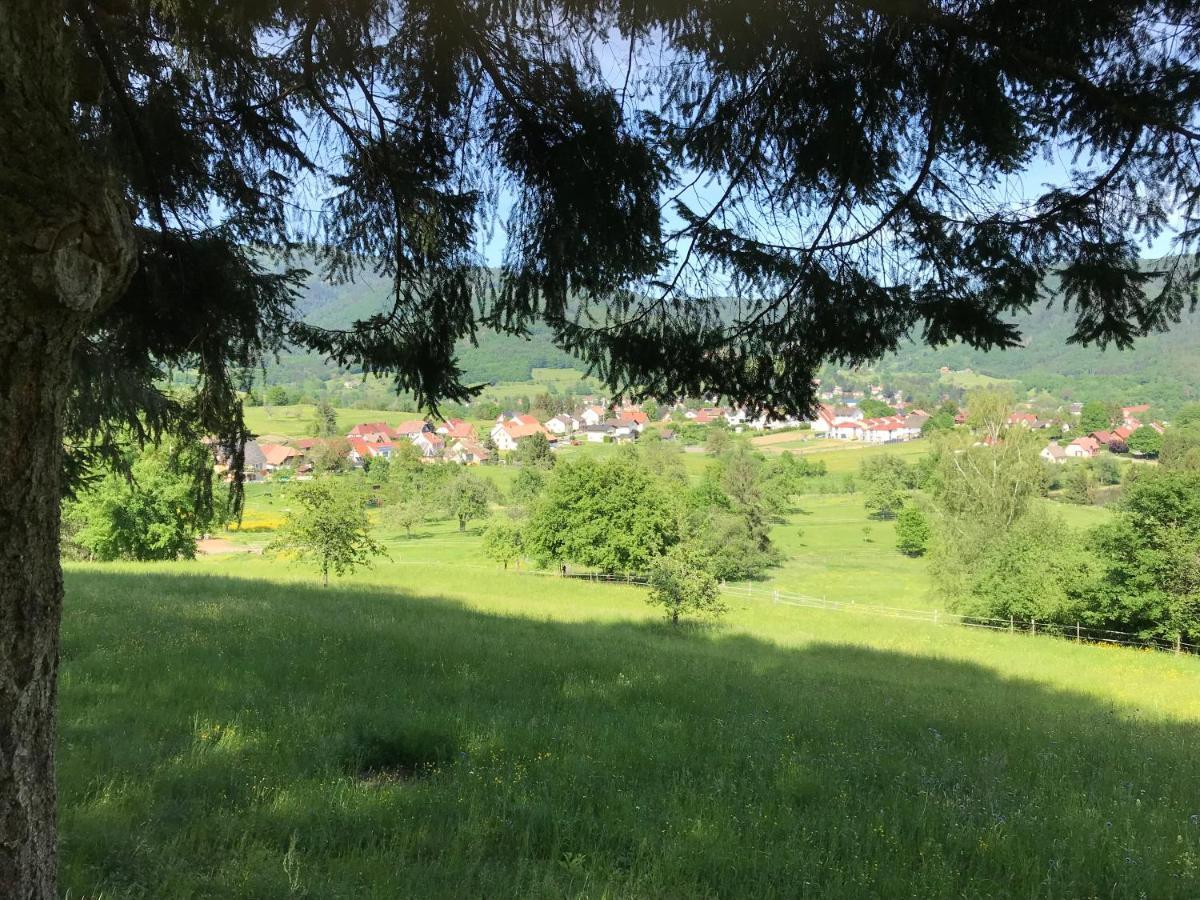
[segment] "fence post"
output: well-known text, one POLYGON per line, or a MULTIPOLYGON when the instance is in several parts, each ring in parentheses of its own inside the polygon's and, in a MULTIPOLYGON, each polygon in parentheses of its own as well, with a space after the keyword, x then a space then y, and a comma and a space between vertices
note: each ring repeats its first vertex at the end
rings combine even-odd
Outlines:
POLYGON ((747 582, 746 588, 747 592, 747 597, 751 597, 752 595, 752 587, 750 583, 751 582, 747 582))
POLYGON ((1010 634, 1015 634, 1015 617, 1012 615, 1010 615, 1010 634))
POLYGON ((933 624, 937 625, 939 621, 939 611, 935 609, 933 613, 933 624))
POLYGON ((1080 624, 1077 621, 1076 628, 1076 639, 1077 643, 1081 642, 1080 624))
POLYGON ((1181 635, 1177 634, 1174 641, 1174 653, 1178 655, 1181 651, 1181 635))
POLYGON ((1031 634, 1036 636, 1037 632, 1037 626, 1035 618, 1031 618, 1031 634))
POLYGON ((773 592, 773 604, 779 604, 779 593, 777 588, 773 592))

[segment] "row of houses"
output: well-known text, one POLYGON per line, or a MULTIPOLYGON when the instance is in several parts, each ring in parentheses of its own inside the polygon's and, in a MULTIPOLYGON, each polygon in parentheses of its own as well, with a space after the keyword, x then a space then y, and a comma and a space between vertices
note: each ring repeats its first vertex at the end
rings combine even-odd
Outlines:
POLYGON ((866 418, 860 409, 854 406, 834 407, 822 404, 819 408, 817 416, 809 424, 814 434, 839 440, 875 443, 887 443, 907 441, 920 436, 922 428, 931 417, 921 409, 910 413, 882 417, 866 418))
MULTIPOLYGON (((1052 440, 1040 453, 1042 458, 1055 463, 1061 463, 1074 458, 1088 459, 1095 457, 1099 452, 1120 448, 1122 453, 1130 436, 1139 428, 1143 427, 1141 422, 1124 411, 1125 423, 1111 430, 1099 430, 1076 438, 1064 446, 1052 440)), ((1160 422, 1149 422, 1148 426, 1160 434, 1165 432, 1165 428, 1160 422)), ((1126 407, 1143 412, 1147 410, 1147 407, 1126 407)))

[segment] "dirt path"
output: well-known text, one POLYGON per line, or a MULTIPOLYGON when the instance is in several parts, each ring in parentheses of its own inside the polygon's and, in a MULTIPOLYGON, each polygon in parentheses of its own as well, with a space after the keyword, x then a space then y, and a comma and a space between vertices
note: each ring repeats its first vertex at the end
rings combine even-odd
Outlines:
POLYGON ((262 554, 262 547, 258 545, 252 545, 238 544, 222 538, 205 538, 197 541, 197 552, 202 555, 211 555, 239 553, 262 554))

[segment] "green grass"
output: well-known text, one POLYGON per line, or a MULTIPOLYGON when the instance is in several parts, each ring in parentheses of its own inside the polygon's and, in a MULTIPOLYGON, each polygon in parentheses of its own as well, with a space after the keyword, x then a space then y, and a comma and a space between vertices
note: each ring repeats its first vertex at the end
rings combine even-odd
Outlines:
POLYGON ((1019 383, 1013 380, 994 377, 978 372, 953 371, 941 375, 939 382, 969 390, 973 389, 1000 388, 1017 388, 1019 383))
POLYGON ((673 631, 656 620, 639 590, 500 572, 477 559, 477 537, 436 530, 412 545, 442 556, 417 563, 414 549, 325 591, 305 568, 244 556, 169 565, 68 565, 61 693, 62 888, 73 897, 460 897, 464 896, 1189 897, 1199 893, 1200 667, 1196 660, 733 600, 730 616, 717 628, 673 631))
POLYGON ((873 444, 862 442, 850 442, 831 439, 799 437, 795 440, 755 447, 768 455, 787 451, 798 457, 814 461, 824 461, 828 471, 835 474, 856 473, 863 459, 881 455, 894 455, 910 463, 927 454, 931 446, 929 441, 920 439, 911 441, 888 444, 873 444))

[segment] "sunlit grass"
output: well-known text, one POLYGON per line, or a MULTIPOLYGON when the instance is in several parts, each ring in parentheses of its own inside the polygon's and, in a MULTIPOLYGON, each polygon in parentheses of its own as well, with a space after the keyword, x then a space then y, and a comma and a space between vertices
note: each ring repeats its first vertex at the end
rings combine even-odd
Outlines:
POLYGON ((323 591, 306 568, 242 555, 171 565, 69 565, 63 657, 60 771, 64 886, 74 896, 135 897, 660 896, 1187 897, 1198 893, 1200 774, 1193 753, 1200 734, 1200 664, 1191 659, 732 600, 728 621, 712 629, 673 631, 659 623, 638 589, 501 572, 478 557, 475 537, 433 531, 419 542, 390 538, 394 559, 323 591), (404 547, 420 543, 443 558, 418 563, 404 547))

